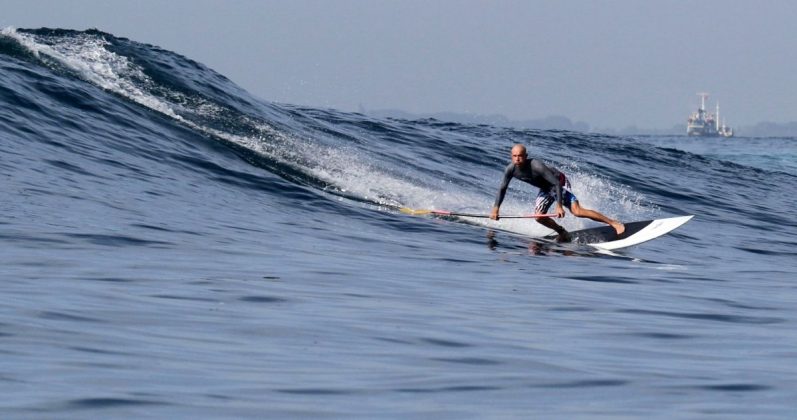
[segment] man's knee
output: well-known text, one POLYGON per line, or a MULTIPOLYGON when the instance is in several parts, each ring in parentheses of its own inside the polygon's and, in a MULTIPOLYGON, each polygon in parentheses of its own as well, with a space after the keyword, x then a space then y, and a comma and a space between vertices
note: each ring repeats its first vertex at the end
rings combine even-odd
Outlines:
POLYGON ((577 202, 573 202, 570 208, 571 213, 575 216, 579 217, 583 215, 584 211, 584 210, 577 202))

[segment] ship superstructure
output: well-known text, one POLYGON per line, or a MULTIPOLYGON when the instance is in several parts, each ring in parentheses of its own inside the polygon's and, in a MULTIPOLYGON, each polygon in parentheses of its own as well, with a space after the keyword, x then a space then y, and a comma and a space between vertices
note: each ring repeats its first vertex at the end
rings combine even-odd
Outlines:
POLYGON ((713 114, 706 111, 705 103, 709 96, 709 93, 700 93, 696 94, 701 98, 701 104, 699 109, 688 118, 687 131, 687 136, 692 136, 715 137, 719 136, 724 137, 733 137, 733 129, 725 125, 724 121, 720 125, 719 112, 719 103, 716 104, 716 113, 713 114))

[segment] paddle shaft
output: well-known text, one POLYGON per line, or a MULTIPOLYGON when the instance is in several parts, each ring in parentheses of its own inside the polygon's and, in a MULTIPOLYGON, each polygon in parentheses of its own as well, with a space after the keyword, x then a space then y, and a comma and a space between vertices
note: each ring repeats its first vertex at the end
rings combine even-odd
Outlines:
MULTIPOLYGON (((430 213, 432 214, 446 216, 470 217, 477 218, 490 218, 490 215, 486 214, 479 214, 463 213, 453 212, 441 210, 431 210, 430 213)), ((499 216, 499 218, 504 219, 535 218, 557 217, 557 214, 529 214, 527 215, 515 215, 499 216)))

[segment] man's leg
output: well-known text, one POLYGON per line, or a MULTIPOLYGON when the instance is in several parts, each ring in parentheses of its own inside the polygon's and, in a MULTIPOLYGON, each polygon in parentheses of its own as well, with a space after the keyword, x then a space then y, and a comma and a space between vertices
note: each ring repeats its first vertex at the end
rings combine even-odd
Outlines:
POLYGON ((557 232, 558 235, 557 240, 559 242, 569 242, 571 239, 569 234, 566 229, 559 225, 552 219, 547 217, 545 218, 541 218, 537 219, 537 222, 557 232))
POLYGON ((571 203, 571 213, 577 217, 583 217, 607 224, 614 228, 618 236, 622 234, 625 230, 625 226, 620 222, 616 220, 608 218, 608 217, 594 210, 581 207, 577 200, 571 203))
MULTIPOLYGON (((548 192, 540 190, 535 200, 535 214, 543 214, 547 213, 551 206, 555 201, 555 197, 548 192)), ((569 242, 571 238, 568 232, 563 227, 559 225, 551 218, 538 218, 537 222, 550 229, 556 231, 558 235, 557 240, 559 242, 569 242)))

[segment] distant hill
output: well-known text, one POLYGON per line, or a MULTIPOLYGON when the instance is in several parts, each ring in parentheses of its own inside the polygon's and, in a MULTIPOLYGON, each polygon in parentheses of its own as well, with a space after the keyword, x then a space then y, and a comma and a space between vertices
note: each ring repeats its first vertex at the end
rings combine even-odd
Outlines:
MULTIPOLYGON (((797 137, 797 122, 782 123, 766 122, 761 122, 751 126, 733 127, 735 135, 739 137, 797 137)), ((610 128, 593 130, 604 134, 617 135, 632 135, 636 134, 649 135, 685 135, 686 131, 686 124, 677 124, 668 129, 646 129, 633 126, 622 129, 614 129, 610 128)))
POLYGON ((753 126, 742 127, 736 131, 737 135, 747 137, 797 137, 797 122, 782 123, 766 122, 761 122, 753 126))
POLYGON ((467 124, 484 124, 502 127, 523 128, 549 130, 566 130, 571 131, 586 132, 590 131, 590 126, 584 122, 574 122, 568 118, 563 116, 550 116, 541 119, 527 120, 511 120, 500 114, 483 115, 445 112, 435 113, 415 114, 399 110, 385 109, 387 110, 369 110, 362 113, 377 117, 388 118, 396 118, 412 120, 432 118, 442 121, 446 121, 467 124))
POLYGON ((622 129, 606 128, 595 129, 594 131, 605 134, 622 136, 625 135, 664 135, 668 136, 685 135, 686 131, 686 124, 675 124, 671 128, 663 129, 651 129, 639 128, 635 126, 630 126, 622 129))

